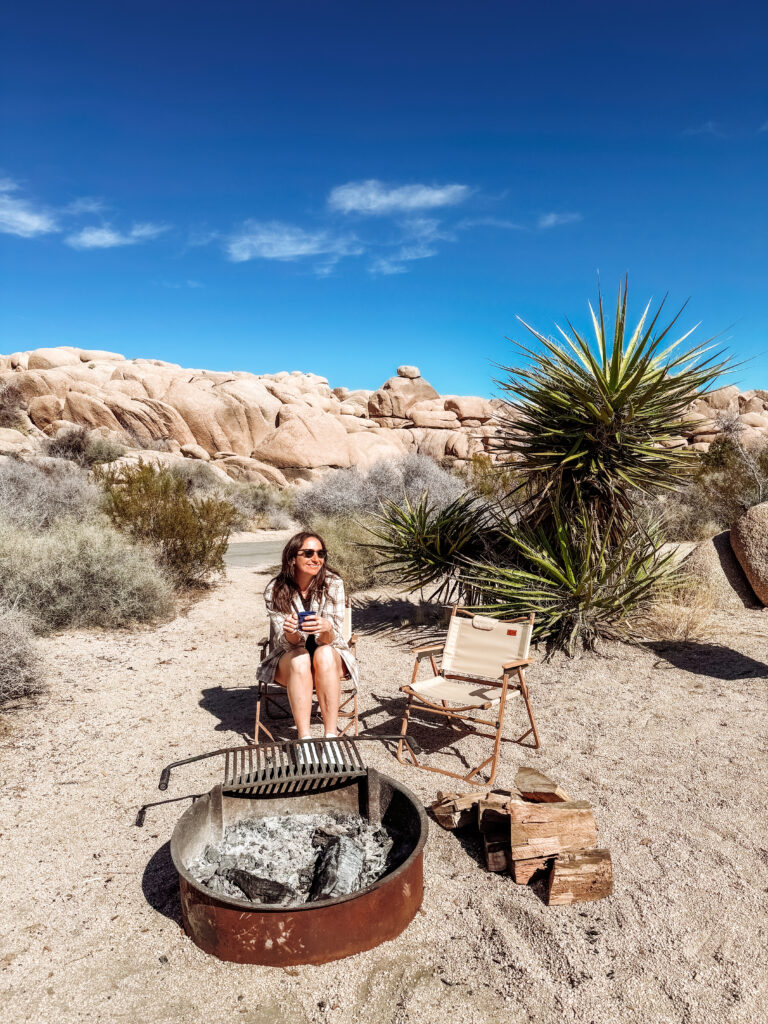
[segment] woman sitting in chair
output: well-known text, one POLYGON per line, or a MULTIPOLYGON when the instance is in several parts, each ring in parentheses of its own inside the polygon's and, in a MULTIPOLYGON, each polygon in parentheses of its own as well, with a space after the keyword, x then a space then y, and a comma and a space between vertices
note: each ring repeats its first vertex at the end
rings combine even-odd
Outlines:
POLYGON ((280 572, 265 589, 265 600, 271 623, 272 649, 259 667, 258 676, 263 683, 275 682, 285 687, 300 741, 310 738, 310 723, 313 695, 316 691, 326 737, 336 737, 342 678, 346 672, 357 686, 357 663, 343 636, 345 593, 343 581, 328 565, 325 543, 317 534, 302 532, 291 537, 283 550, 280 572))

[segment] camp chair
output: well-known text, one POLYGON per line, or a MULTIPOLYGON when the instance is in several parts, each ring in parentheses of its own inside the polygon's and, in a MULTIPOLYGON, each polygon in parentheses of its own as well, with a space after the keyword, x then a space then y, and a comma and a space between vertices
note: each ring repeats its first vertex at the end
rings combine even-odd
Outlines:
POLYGON ((490 776, 487 784, 492 784, 496 774, 506 700, 509 688, 519 690, 524 700, 531 727, 514 742, 521 742, 532 733, 534 749, 540 744, 523 669, 530 663, 528 655, 535 614, 509 620, 500 620, 472 614, 454 605, 445 643, 414 648, 415 660, 411 683, 400 688, 409 698, 403 718, 397 756, 399 761, 456 778, 472 784, 482 784, 473 778, 490 764, 490 776), (415 709, 451 720, 471 723, 470 733, 494 739, 493 754, 463 775, 420 763, 407 741, 407 731, 410 714, 415 709), (427 658, 430 662, 434 676, 417 682, 420 663, 427 658), (477 712, 497 709, 493 719, 478 717, 477 712), (493 732, 479 731, 475 725, 492 726, 493 732), (408 747, 410 762, 403 760, 403 745, 408 747), (442 651, 440 670, 435 659, 442 651), (511 682, 513 674, 518 678, 511 682))
MULTIPOLYGON (((260 743, 260 732, 264 733, 274 743, 274 737, 263 721, 283 720, 291 717, 290 707, 285 688, 278 683, 267 684, 259 681, 258 686, 254 738, 256 744, 260 743)), ((345 736, 352 728, 356 737, 359 731, 357 689, 345 668, 345 674, 342 678, 342 685, 339 712, 340 735, 345 736), (348 684, 345 688, 345 680, 348 684)), ((352 652, 356 657, 357 634, 352 634, 352 615, 351 600, 347 598, 345 604, 345 611, 342 635, 352 652)), ((259 640, 260 654, 260 661, 264 661, 273 639, 271 628, 270 635, 259 640)))

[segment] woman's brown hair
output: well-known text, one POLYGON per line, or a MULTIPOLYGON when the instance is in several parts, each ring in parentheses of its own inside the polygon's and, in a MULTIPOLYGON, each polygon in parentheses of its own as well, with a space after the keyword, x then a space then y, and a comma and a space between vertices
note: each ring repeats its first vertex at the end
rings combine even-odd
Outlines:
POLYGON ((308 539, 314 539, 319 542, 326 555, 320 570, 310 583, 307 596, 310 600, 316 596, 319 602, 327 595, 332 579, 338 578, 338 574, 328 565, 326 545, 322 537, 315 532, 300 532, 290 538, 283 549, 280 573, 272 580, 273 587, 271 603, 275 610, 288 615, 293 609, 293 599, 300 591, 295 579, 296 556, 308 539))

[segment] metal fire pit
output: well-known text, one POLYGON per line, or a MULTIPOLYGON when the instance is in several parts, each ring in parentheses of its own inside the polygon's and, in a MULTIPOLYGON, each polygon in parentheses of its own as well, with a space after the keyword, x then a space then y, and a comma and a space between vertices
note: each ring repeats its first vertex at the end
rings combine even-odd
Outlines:
MULTIPOLYGON (((179 818, 171 839, 171 857, 179 875, 182 913, 186 932, 201 949, 227 961, 277 966, 329 962, 369 949, 400 934, 413 919, 423 900, 423 851, 428 829, 425 811, 412 793, 398 782, 363 765, 355 748, 345 752, 348 770, 322 771, 307 785, 306 772, 296 754, 300 744, 262 744, 258 747, 216 752, 226 755, 225 781, 200 798, 179 818), (395 838, 397 854, 389 871, 373 885, 352 895, 293 906, 260 904, 212 894, 186 868, 210 844, 220 840, 226 827, 239 821, 275 815, 324 813, 358 814, 372 822, 380 822, 395 838), (258 748, 258 771, 248 760, 258 748)), ((315 748, 322 750, 322 741, 314 741, 315 748)))

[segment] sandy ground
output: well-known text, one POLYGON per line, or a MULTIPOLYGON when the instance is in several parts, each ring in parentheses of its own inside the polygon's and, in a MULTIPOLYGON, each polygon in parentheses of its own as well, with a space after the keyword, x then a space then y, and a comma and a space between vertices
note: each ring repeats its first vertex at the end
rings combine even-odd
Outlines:
MULTIPOLYGON (((615 646, 607 655, 532 667, 529 678, 544 745, 538 755, 506 743, 499 783, 511 782, 520 763, 534 764, 595 805, 602 844, 612 849, 616 892, 611 899, 569 908, 547 908, 534 892, 483 870, 478 846, 432 824, 425 857, 426 892, 423 910, 400 938, 367 953, 323 967, 272 969, 223 963, 201 953, 180 929, 177 882, 168 855, 168 839, 187 798, 149 809, 144 829, 133 823, 143 802, 205 791, 218 781, 215 765, 174 776, 167 795, 156 789, 160 768, 169 761, 239 741, 253 719, 254 642, 263 632, 263 574, 231 567, 225 581, 177 619, 158 628, 120 633, 82 632, 54 636, 44 643, 53 666, 48 698, 6 717, 2 737, 0 855, 0 1003, 4 1022, 250 1022, 254 1024, 460 1022, 612 1022, 718 1024, 764 1021, 768 1015, 765 961, 768 872, 765 745, 768 614, 754 611, 724 620, 720 641, 636 650, 615 646)), ((358 609, 364 727, 388 729, 401 709, 398 690, 412 663, 386 618, 396 606, 374 601, 358 609)), ((364 745, 370 763, 402 780, 427 803, 433 799, 441 777, 401 767, 379 743, 364 745)), ((479 743, 417 728, 413 732, 434 762, 454 766, 479 743)), ((521 702, 513 702, 506 726, 510 737, 522 731, 521 702)))

